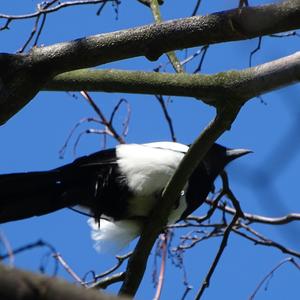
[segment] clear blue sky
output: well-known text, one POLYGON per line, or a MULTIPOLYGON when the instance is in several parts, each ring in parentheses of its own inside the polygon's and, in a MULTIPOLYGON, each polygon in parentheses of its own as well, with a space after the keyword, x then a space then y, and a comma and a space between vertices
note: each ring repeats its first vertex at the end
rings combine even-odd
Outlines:
MULTIPOLYGON (((256 98, 245 106, 230 131, 224 134, 219 142, 227 146, 253 149, 254 153, 236 162, 228 168, 232 188, 245 211, 270 216, 278 216, 300 210, 298 187, 300 160, 297 150, 293 155, 292 149, 299 147, 297 129, 300 111, 299 98, 299 86, 293 86, 263 96, 263 102, 256 98), (274 156, 283 144, 286 151, 274 156), (272 186, 268 190, 263 188, 268 181, 272 186), (266 177, 257 177, 266 173, 266 177)), ((65 93, 40 92, 30 104, 0 128, 1 147, 0 173, 51 169, 73 160, 72 147, 76 137, 72 139, 64 159, 59 159, 59 151, 73 126, 82 118, 96 115, 79 94, 77 99, 65 93)), ((100 273, 113 264, 113 257, 106 255, 100 255, 93 249, 86 218, 67 209, 50 215, 7 224, 0 227, 14 248, 42 238, 54 246, 80 277, 90 270, 100 273)), ((261 278, 286 256, 277 250, 255 245, 232 234, 230 240, 209 288, 202 299, 247 299, 254 290, 261 278)), ((123 1, 119 8, 118 21, 112 5, 108 4, 100 17, 96 16, 97 6, 71 8, 49 15, 39 43, 46 45, 94 34, 102 33, 152 23, 152 17, 149 10, 136 1, 123 1)), ((109 114, 120 98, 125 98, 130 102, 132 113, 129 132, 125 141, 139 143, 154 141, 170 140, 170 134, 159 105, 153 96, 98 93, 92 93, 93 97, 105 113, 109 114)), ((193 99, 173 97, 168 107, 173 120, 178 141, 191 144, 214 114, 212 109, 193 99)), ((258 40, 247 41, 210 46, 201 71, 211 73, 248 67, 249 53, 256 47, 258 40)), ((185 255, 185 264, 189 282, 194 288, 187 299, 193 298, 218 248, 220 240, 214 239, 203 243, 185 255)), ((266 291, 262 289, 255 299, 298 299, 300 273, 290 265, 286 265, 274 275, 266 291)), ((253 56, 253 66, 299 51, 299 36, 284 38, 263 38, 261 50, 253 56)), ((33 20, 12 22, 10 30, 1 32, 1 52, 16 52, 32 30, 33 20)), ((296 224, 282 227, 255 226, 265 235, 296 250, 300 251, 300 226, 296 224)), ((184 290, 182 272, 168 261, 166 281, 162 299, 180 299, 184 290)), ((166 0, 162 10, 164 20, 189 16, 196 1, 166 0)), ((156 62, 149 62, 144 58, 132 59, 101 66, 101 68, 113 68, 151 71, 160 64, 164 64, 168 61, 164 55, 156 62)), ((21 14, 31 12, 39 1, 1 0, 0 13, 21 14)), ((15 264, 20 267, 36 271, 46 250, 37 249, 15 256, 15 264)), ((77 152, 79 156, 102 149, 101 138, 95 134, 82 137, 77 152)), ((153 254, 149 259, 148 270, 138 294, 137 299, 151 299, 155 292, 152 282, 153 254)), ((200 10, 202 14, 236 7, 238 0, 214 1, 203 0, 200 10)), ((77 134, 95 125, 87 124, 77 129, 77 134)), ((125 113, 124 109, 116 119, 116 124, 120 124, 125 113)), ((198 63, 197 59, 186 68, 191 72, 198 63)), ((61 267, 58 274, 73 281, 61 267)), ((250 1, 251 6, 272 1, 250 1)), ((177 51, 182 60, 185 56, 185 51, 177 51)), ((52 259, 46 271, 51 273, 52 259)), ((108 146, 114 146, 115 142, 109 139, 108 146)), ((197 49, 189 49, 189 54, 196 53, 197 49)), ((172 71, 168 65, 167 71, 172 71)))

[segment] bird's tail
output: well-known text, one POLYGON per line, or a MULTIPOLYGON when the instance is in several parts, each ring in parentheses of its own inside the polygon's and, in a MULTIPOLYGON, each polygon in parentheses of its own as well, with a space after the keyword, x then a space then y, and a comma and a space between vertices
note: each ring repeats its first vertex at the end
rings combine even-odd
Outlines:
POLYGON ((15 220, 22 219, 38 215, 43 215, 73 204, 68 202, 71 198, 65 199, 63 196, 63 189, 60 177, 60 170, 52 170, 54 171, 21 173, 0 175, 0 223, 15 220))
POLYGON ((98 252, 105 253, 111 253, 115 254, 124 248, 141 233, 142 224, 137 220, 129 220, 127 219, 113 222, 103 219, 100 220, 100 223, 95 222, 94 218, 89 218, 88 223, 92 230, 91 236, 94 241, 94 247, 98 252))

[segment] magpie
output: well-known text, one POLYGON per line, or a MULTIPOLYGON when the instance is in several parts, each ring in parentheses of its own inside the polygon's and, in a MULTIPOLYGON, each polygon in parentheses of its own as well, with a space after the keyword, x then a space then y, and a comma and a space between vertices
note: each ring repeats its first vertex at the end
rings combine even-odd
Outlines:
MULTIPOLYGON (((103 150, 77 159, 71 163, 49 171, 8 174, 0 175, 0 223, 46 214, 67 207, 79 207, 87 212, 91 217, 88 222, 92 229, 92 238, 95 242, 95 248, 100 251, 107 251, 111 249, 119 250, 140 234, 143 223, 160 197, 162 191, 175 171, 189 147, 183 144, 172 142, 156 142, 144 144, 122 144, 110 149, 103 150)), ((229 162, 250 152, 245 149, 230 149, 215 143, 191 175, 184 189, 174 203, 174 207, 168 218, 168 224, 174 223, 184 219, 201 205, 212 190, 216 178, 229 162)))

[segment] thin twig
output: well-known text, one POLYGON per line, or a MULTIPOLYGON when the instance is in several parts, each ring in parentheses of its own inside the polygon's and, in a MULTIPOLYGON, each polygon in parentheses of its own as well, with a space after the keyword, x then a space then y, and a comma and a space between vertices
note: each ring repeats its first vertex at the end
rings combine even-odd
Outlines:
POLYGON ((86 284, 90 286, 91 284, 95 283, 95 281, 99 279, 107 276, 112 273, 120 267, 123 263, 126 260, 132 255, 132 251, 126 254, 121 256, 119 255, 116 256, 117 261, 116 265, 111 268, 108 270, 100 274, 94 276, 94 280, 91 282, 86 282, 86 284))
MULTIPOLYGON (((184 70, 181 64, 176 55, 175 51, 169 51, 171 52, 167 52, 166 54, 170 62, 174 69, 177 73, 183 73, 184 71, 184 70)), ((150 7, 156 24, 161 23, 163 20, 160 11, 158 0, 150 0, 150 7)))
POLYGON ((300 253, 296 251, 285 247, 279 243, 269 239, 260 233, 249 226, 242 223, 241 222, 240 226, 247 231, 260 239, 255 243, 276 248, 280 250, 283 253, 295 256, 299 258, 300 258, 300 253))
POLYGON ((99 3, 115 1, 116 0, 80 0, 78 1, 72 1, 62 2, 56 6, 48 8, 43 8, 41 7, 36 11, 32 13, 20 15, 14 15, 0 14, 0 19, 15 20, 28 19, 37 17, 41 15, 42 14, 47 14, 55 12, 63 8, 69 7, 72 6, 84 5, 93 4, 99 4, 99 3))
POLYGON ((260 289, 265 282, 274 275, 275 272, 283 265, 287 263, 291 263, 293 265, 299 270, 300 270, 300 265, 296 262, 294 258, 290 257, 287 258, 283 260, 277 265, 265 276, 264 277, 259 283, 253 293, 250 295, 249 300, 253 300, 260 289))
POLYGON ((120 144, 124 144, 125 142, 125 141, 122 136, 119 135, 113 126, 112 123, 107 120, 105 116, 102 112, 101 110, 95 103, 91 97, 88 92, 84 91, 80 91, 81 95, 85 98, 92 107, 96 113, 97 113, 101 120, 101 121, 108 131, 110 131, 112 135, 120 144))
POLYGON ((173 142, 176 142, 175 130, 174 130, 172 118, 170 116, 165 103, 164 99, 162 95, 155 95, 155 97, 158 101, 161 106, 162 109, 166 120, 170 131, 171 137, 173 142))
POLYGON ((161 235, 162 240, 161 243, 161 250, 162 254, 161 261, 161 265, 156 292, 154 297, 153 300, 159 300, 161 295, 163 285, 165 276, 166 262, 167 257, 168 241, 169 232, 167 232, 161 235))
MULTIPOLYGON (((14 249, 12 251, 14 255, 21 253, 25 251, 30 250, 34 248, 41 247, 46 247, 50 249, 51 251, 51 252, 55 253, 56 251, 54 247, 50 244, 42 240, 38 240, 37 242, 28 244, 24 246, 14 249)), ((2 260, 7 258, 11 255, 9 254, 3 254, 5 255, 0 255, 0 260, 2 260)))
POLYGON ((106 277, 100 281, 99 281, 95 283, 90 286, 89 287, 89 288, 98 289, 105 289, 110 285, 119 282, 123 281, 125 277, 125 272, 122 272, 106 277))
POLYGON ((101 124, 103 124, 102 122, 95 118, 89 117, 88 118, 84 118, 78 121, 75 125, 71 130, 64 144, 59 151, 59 158, 64 158, 65 153, 71 138, 78 127, 82 124, 86 122, 93 122, 101 124))
POLYGON ((17 53, 21 53, 24 52, 24 51, 29 44, 33 38, 36 32, 38 27, 39 21, 41 15, 38 15, 35 21, 34 25, 30 34, 28 38, 25 42, 23 46, 17 51, 17 53))
MULTIPOLYGON (((300 213, 293 213, 289 214, 279 217, 270 217, 259 215, 247 213, 244 212, 244 216, 243 219, 248 221, 250 225, 250 223, 259 223, 268 225, 282 225, 290 223, 296 221, 300 221, 300 213)), ((233 215, 236 213, 235 209, 225 205, 218 204, 217 207, 218 209, 230 214, 233 215)), ((190 216, 186 219, 188 220, 200 222, 202 221, 202 216, 201 218, 194 216, 190 216)), ((210 205, 213 205, 214 201, 215 200, 206 199, 205 202, 210 205)))
POLYGON ((0 239, 7 253, 9 259, 9 263, 12 267, 14 264, 14 253, 11 246, 9 241, 6 236, 2 230, 0 230, 0 239))
POLYGON ((232 219, 230 223, 226 228, 219 248, 214 260, 208 272, 203 281, 201 286, 196 295, 195 300, 199 300, 202 296, 206 288, 208 288, 210 283, 210 280, 212 276, 227 245, 230 233, 235 225, 239 218, 243 216, 243 213, 240 207, 239 203, 230 189, 227 175, 225 171, 221 172, 221 176, 223 183, 223 188, 224 188, 227 195, 229 197, 233 204, 236 210, 236 212, 232 219))
POLYGON ((191 16, 195 16, 197 13, 199 9, 201 2, 201 0, 197 0, 196 4, 191 15, 191 16))
POLYGON ((249 58, 249 67, 253 66, 252 65, 252 59, 253 55, 261 49, 262 40, 262 36, 261 35, 258 39, 258 43, 256 48, 255 49, 251 51, 249 58))
POLYGON ((194 74, 200 72, 201 72, 202 66, 206 55, 209 48, 209 45, 203 45, 205 46, 201 47, 199 55, 200 54, 202 53, 199 63, 197 67, 193 72, 194 74))
POLYGON ((57 253, 57 252, 53 254, 53 256, 63 267, 70 275, 74 280, 80 284, 85 287, 87 287, 87 286, 81 279, 71 268, 62 257, 59 253, 57 253))
POLYGON ((230 223, 225 230, 223 236, 222 241, 219 248, 217 253, 211 266, 201 285, 200 289, 199 289, 195 298, 195 300, 200 300, 206 288, 208 288, 210 283, 210 280, 223 253, 227 245, 229 235, 232 229, 239 217, 238 212, 232 219, 230 223))

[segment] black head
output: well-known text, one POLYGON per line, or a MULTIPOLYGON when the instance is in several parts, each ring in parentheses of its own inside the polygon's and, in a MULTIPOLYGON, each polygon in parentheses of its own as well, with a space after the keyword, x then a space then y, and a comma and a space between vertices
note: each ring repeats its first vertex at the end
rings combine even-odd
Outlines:
POLYGON ((228 163, 237 158, 252 152, 252 151, 245 149, 230 149, 215 143, 208 152, 202 161, 197 167, 192 174, 189 179, 187 188, 185 196, 187 203, 187 208, 182 215, 180 219, 184 219, 186 217, 201 205, 205 200, 209 192, 213 190, 214 182, 215 179, 220 173, 228 163))
POLYGON ((208 173, 212 178, 215 178, 224 168, 227 164, 236 159, 249 153, 252 153, 252 151, 247 149, 235 149, 227 148, 223 146, 216 143, 215 143, 208 152, 203 160, 203 162, 208 173))

